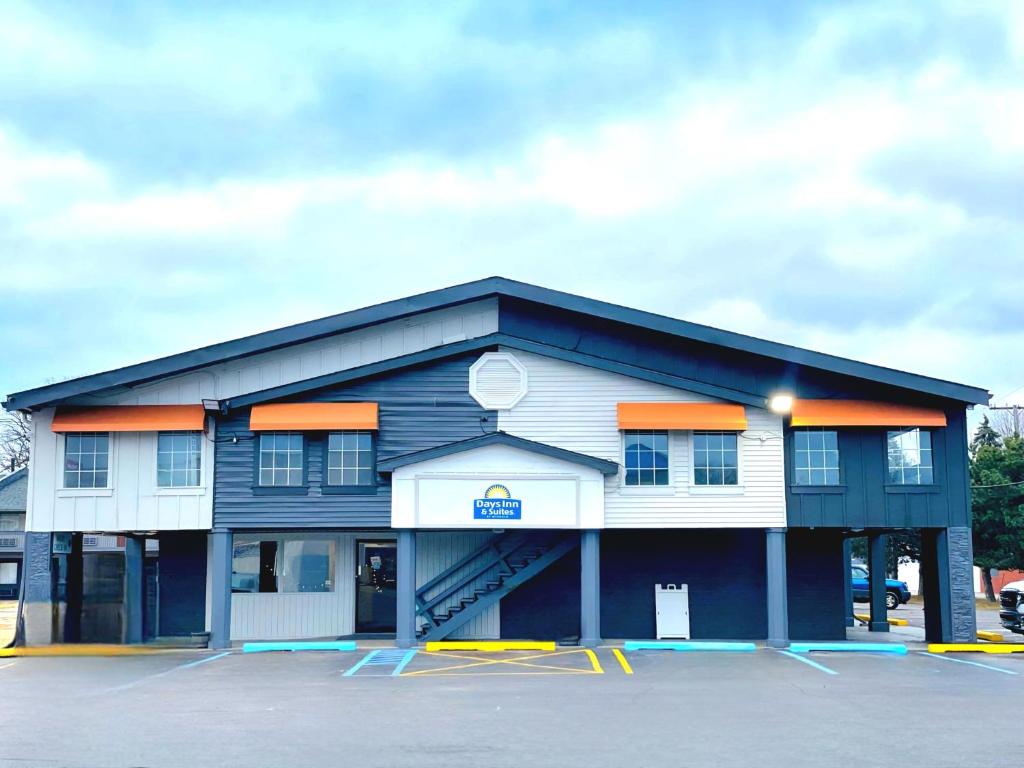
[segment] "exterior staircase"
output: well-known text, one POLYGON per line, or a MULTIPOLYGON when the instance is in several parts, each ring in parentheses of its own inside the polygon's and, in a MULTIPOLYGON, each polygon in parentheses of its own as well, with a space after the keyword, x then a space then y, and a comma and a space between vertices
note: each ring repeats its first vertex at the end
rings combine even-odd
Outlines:
POLYGON ((417 616, 426 621, 418 629, 417 638, 423 642, 443 639, 497 603, 506 595, 544 570, 580 544, 577 532, 553 532, 549 534, 512 531, 495 535, 482 546, 427 582, 416 591, 417 616), (454 602, 453 595, 470 593, 454 602))

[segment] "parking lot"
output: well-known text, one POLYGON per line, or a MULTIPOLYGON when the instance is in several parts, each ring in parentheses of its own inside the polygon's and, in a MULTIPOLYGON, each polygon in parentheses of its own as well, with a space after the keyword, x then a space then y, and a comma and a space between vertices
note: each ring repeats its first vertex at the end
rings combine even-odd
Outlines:
POLYGON ((617 655, 612 648, 492 653, 407 651, 381 648, 351 652, 245 653, 181 652, 113 658, 0 658, 0 719, 4 726, 0 760, 2 766, 297 766, 381 764, 392 766, 598 766, 816 766, 852 763, 947 766, 1015 764, 1012 752, 992 738, 997 712, 1013 712, 1024 704, 1024 658, 1017 656, 850 653, 791 655, 764 649, 749 653, 646 651, 617 655))

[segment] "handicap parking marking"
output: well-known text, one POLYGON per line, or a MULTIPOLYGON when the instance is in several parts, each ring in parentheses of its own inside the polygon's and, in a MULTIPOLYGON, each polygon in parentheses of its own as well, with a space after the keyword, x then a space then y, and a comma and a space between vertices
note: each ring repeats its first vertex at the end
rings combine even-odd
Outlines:
POLYGON ((804 655, 785 650, 779 650, 778 653, 790 657, 830 675, 837 676, 840 673, 832 669, 811 659, 804 655))
POLYGON ((1017 671, 1010 670, 984 663, 951 657, 945 654, 937 654, 923 651, 918 654, 924 656, 989 670, 1009 675, 1015 676, 1019 674, 1017 671))
POLYGON ((427 668, 402 673, 401 677, 414 677, 453 675, 553 675, 564 674, 584 675, 605 674, 595 653, 589 649, 571 649, 562 651, 539 653, 511 658, 501 658, 481 659, 477 656, 471 656, 449 652, 425 651, 420 654, 424 657, 434 657, 455 659, 470 662, 435 668, 427 668), (575 668, 535 662, 545 659, 572 655, 585 656, 591 668, 575 668), (498 665, 525 668, 525 671, 468 671, 498 665))
POLYGON ((345 677, 354 676, 366 667, 383 666, 394 667, 391 671, 383 674, 369 675, 365 674, 361 676, 399 676, 417 652, 416 648, 409 650, 397 648, 387 648, 371 650, 358 662, 341 675, 345 677))

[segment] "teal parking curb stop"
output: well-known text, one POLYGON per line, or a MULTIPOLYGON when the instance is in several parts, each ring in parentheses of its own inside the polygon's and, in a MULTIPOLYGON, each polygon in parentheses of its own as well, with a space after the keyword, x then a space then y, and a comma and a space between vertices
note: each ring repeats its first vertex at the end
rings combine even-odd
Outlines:
POLYGON ((753 652, 757 648, 754 643, 738 642, 686 642, 664 641, 626 641, 623 647, 625 651, 650 650, 698 651, 740 652, 753 652))
POLYGON ((313 641, 311 642, 265 642, 245 643, 242 648, 243 653, 250 653, 280 651, 356 651, 356 641, 313 641))
POLYGON ((834 643, 796 642, 790 644, 788 650, 795 653, 802 653, 823 651, 828 652, 856 652, 889 653, 906 655, 908 651, 906 646, 902 644, 886 643, 846 643, 842 642, 834 643))

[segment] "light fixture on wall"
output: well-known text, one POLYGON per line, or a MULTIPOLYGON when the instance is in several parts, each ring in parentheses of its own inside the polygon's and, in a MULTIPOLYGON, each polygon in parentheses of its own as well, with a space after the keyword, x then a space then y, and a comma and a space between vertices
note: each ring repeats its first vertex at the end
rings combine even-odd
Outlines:
POLYGON ((794 399, 793 395, 786 393, 777 393, 770 397, 768 403, 769 409, 774 413, 782 415, 789 414, 792 410, 794 399))
POLYGON ((205 411, 211 413, 216 413, 220 411, 220 402, 216 399, 207 399, 202 399, 202 404, 205 411))

